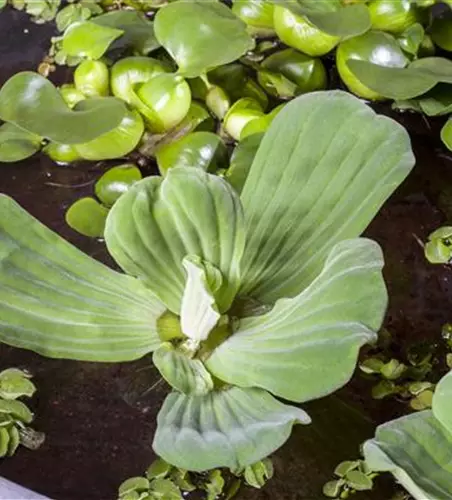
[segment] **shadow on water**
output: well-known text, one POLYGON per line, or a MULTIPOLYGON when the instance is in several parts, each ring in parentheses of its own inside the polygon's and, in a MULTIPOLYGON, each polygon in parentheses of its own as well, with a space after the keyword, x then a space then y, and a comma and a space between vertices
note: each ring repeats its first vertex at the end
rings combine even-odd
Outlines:
MULTIPOLYGON (((0 468, 1 475, 58 500, 87 500, 114 499, 119 482, 130 476, 140 474, 153 459, 151 446, 156 414, 166 391, 161 383, 149 394, 142 394, 143 379, 147 387, 159 380, 148 357, 137 362, 111 365, 45 359, 31 353, 1 345, 1 367, 22 366, 33 372, 39 390, 34 401, 36 416, 35 427, 47 434, 47 441, 37 453, 22 448, 14 458, 2 461, 0 468)), ((440 122, 405 113, 396 117, 410 130, 418 163, 414 173, 385 205, 366 233, 382 245, 386 258, 385 274, 390 294, 390 306, 385 325, 401 344, 415 340, 438 340, 442 324, 452 319, 448 312, 452 310, 452 270, 445 266, 431 266, 426 262, 416 237, 424 240, 431 231, 448 220, 452 223, 452 157, 439 142, 440 122)), ((243 489, 238 498, 245 499, 317 500, 322 498, 321 488, 338 462, 359 457, 359 443, 372 435, 375 425, 403 412, 403 406, 391 401, 375 402, 369 397, 370 385, 356 377, 353 382, 334 396, 304 405, 313 418, 313 425, 296 428, 291 439, 275 456, 276 476, 263 491, 243 489)), ((0 165, 0 191, 11 195, 37 218, 92 256, 111 265, 103 243, 77 235, 64 223, 64 211, 75 199, 92 192, 93 182, 106 167, 94 164, 60 167, 39 155, 16 165, 0 165)), ((35 69, 46 50, 49 37, 53 35, 52 27, 31 25, 23 14, 6 9, 0 15, 0 85, 15 72, 35 69)), ((373 494, 358 494, 356 498, 385 500, 391 497, 392 481, 383 479, 373 494)), ((393 115, 386 106, 379 110, 393 115)))

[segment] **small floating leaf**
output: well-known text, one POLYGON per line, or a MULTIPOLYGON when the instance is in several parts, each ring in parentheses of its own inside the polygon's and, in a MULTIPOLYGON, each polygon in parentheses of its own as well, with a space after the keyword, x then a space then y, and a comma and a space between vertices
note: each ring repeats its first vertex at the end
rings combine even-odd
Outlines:
POLYGON ((12 123, 5 123, 0 126, 0 162, 4 162, 7 163, 20 161, 31 156, 41 148, 41 137, 18 127, 12 123))
POLYGON ((110 207, 115 203, 120 196, 124 193, 136 182, 142 179, 142 175, 138 167, 132 164, 122 164, 114 167, 106 171, 95 184, 95 194, 105 206, 110 207))
POLYGON ((441 131, 441 138, 446 147, 451 151, 452 151, 452 119, 449 119, 444 126, 441 131))
POLYGON ((108 213, 108 209, 100 204, 95 199, 88 197, 77 200, 67 211, 65 217, 66 222, 71 228, 85 236, 94 237, 103 237, 106 219, 108 213))

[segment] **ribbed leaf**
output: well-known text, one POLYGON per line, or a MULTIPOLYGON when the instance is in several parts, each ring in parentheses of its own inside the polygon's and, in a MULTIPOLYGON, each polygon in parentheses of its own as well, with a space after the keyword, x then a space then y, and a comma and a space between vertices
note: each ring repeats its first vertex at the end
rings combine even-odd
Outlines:
POLYGON ((49 80, 36 73, 30 72, 22 72, 16 74, 5 83, 0 91, 0 119, 14 124, 30 132, 59 143, 68 144, 77 144, 87 142, 113 129, 119 125, 127 111, 123 102, 118 99, 110 97, 100 98, 93 98, 82 101, 72 110, 68 107, 60 93, 49 80))
POLYGON ((437 420, 452 434, 452 371, 440 380, 435 390, 432 404, 433 412, 437 420))
POLYGON ((365 343, 376 339, 375 331, 380 327, 387 303, 387 295, 381 272, 383 261, 381 251, 376 243, 365 239, 356 239, 342 242, 333 247, 322 272, 310 286, 294 299, 280 299, 271 311, 264 315, 242 320, 233 335, 216 349, 205 364, 210 372, 222 380, 235 385, 247 387, 261 387, 281 397, 298 402, 306 401, 327 395, 345 384, 350 378, 354 370, 359 349, 365 343))
POLYGON ((408 174, 415 163, 407 131, 389 118, 376 115, 369 107, 353 96, 340 91, 310 93, 293 100, 279 113, 265 135, 254 161, 241 195, 247 222, 247 245, 242 265, 242 295, 250 295, 268 303, 284 297, 293 297, 302 291, 320 271, 331 248, 339 241, 360 235, 389 196, 408 174))
POLYGON ((365 458, 369 468, 375 471, 390 471, 401 485, 417 500, 444 500, 452 498, 452 435, 434 417, 431 411, 422 411, 390 422, 378 427, 375 438, 365 443, 363 449, 365 458))
POLYGON ((158 425, 153 444, 154 451, 169 463, 187 470, 202 471, 218 467, 237 469, 250 465, 264 458, 280 447, 289 437, 293 425, 297 423, 307 424, 311 420, 303 410, 282 404, 265 391, 258 389, 241 389, 236 387, 216 392, 212 392, 205 396, 188 396, 174 392, 167 397, 158 416, 158 425))
POLYGON ((199 395, 206 394, 214 388, 213 381, 209 373, 199 359, 191 359, 186 355, 174 349, 171 343, 163 343, 153 354, 153 362, 165 380, 175 389, 180 392, 187 394, 195 394, 199 395))
POLYGON ((182 262, 187 255, 195 255, 218 269, 222 273, 223 283, 214 295, 220 312, 227 310, 235 295, 239 285, 240 262, 244 246, 244 222, 240 200, 227 182, 216 176, 208 174, 195 167, 180 167, 169 170, 165 178, 151 177, 137 183, 115 203, 108 216, 105 233, 106 243, 111 254, 125 271, 144 280, 172 312, 179 314, 186 277, 182 262))
POLYGON ((37 221, 11 199, 1 194, 0 206, 0 341, 18 347, 29 349, 50 357, 97 361, 124 361, 138 358, 158 347, 160 342, 156 333, 156 320, 164 311, 164 307, 156 300, 154 295, 137 280, 115 272, 84 254, 37 221))
MULTIPOLYGON (((209 334, 216 324, 221 316, 216 305, 212 288, 209 286, 208 271, 198 258, 193 256, 184 258, 183 265, 187 273, 187 277, 181 305, 181 328, 183 333, 188 337, 197 343, 206 340, 209 334)), ((217 287, 221 287, 222 281, 221 273, 217 272, 219 276, 217 287)))

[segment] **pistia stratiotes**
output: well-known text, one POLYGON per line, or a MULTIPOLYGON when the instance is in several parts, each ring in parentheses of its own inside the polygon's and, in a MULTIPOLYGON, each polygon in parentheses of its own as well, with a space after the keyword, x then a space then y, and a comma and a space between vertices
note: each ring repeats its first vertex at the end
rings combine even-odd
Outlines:
POLYGON ((279 113, 264 136, 239 197, 226 180, 195 167, 171 167, 164 178, 150 177, 138 182, 115 203, 106 220, 105 240, 110 254, 129 276, 118 273, 91 259, 35 220, 8 197, 0 198, 0 341, 52 357, 107 362, 134 360, 150 352, 162 376, 173 388, 160 411, 153 446, 156 453, 173 465, 196 472, 222 466, 237 470, 266 457, 286 441, 295 423, 309 424, 310 418, 303 410, 281 403, 276 396, 299 403, 324 396, 344 385, 352 375, 360 346, 375 339, 386 308, 387 296, 381 272, 384 260, 377 243, 358 237, 390 194, 408 174, 414 163, 407 132, 392 120, 380 116, 356 98, 340 91, 312 93, 293 100, 279 113))

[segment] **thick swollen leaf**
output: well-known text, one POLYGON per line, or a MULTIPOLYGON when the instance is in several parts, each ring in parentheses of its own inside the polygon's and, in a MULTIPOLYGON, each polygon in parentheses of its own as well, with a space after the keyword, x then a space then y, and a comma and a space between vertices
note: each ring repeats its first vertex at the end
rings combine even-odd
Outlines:
POLYGON ((432 407, 434 415, 448 431, 452 434, 452 371, 441 379, 435 390, 432 407))
POLYGON ((277 301, 273 309, 267 314, 242 320, 233 335, 216 349, 205 364, 210 372, 223 381, 243 387, 261 387, 285 399, 300 402, 322 397, 344 385, 350 378, 355 368, 358 352, 361 346, 376 339, 376 333, 383 319, 387 302, 387 295, 381 272, 383 261, 381 250, 374 241, 363 239, 355 239, 342 242, 333 247, 322 272, 309 287, 296 297, 277 301))
POLYGON ((234 387, 228 389, 212 392, 204 396, 189 396, 174 392, 167 397, 157 419, 158 425, 153 444, 154 451, 166 461, 176 466, 187 470, 202 471, 219 467, 226 467, 236 470, 252 464, 266 457, 280 447, 289 438, 293 424, 297 423, 310 424, 310 418, 303 410, 282 404, 265 391, 256 388, 244 389, 234 387))
POLYGON ((385 67, 370 62, 351 59, 346 62, 349 68, 362 84, 385 97, 395 99, 410 99, 422 95, 430 90, 440 82, 452 84, 452 62, 447 59, 438 57, 422 58, 415 61, 405 68, 385 67))
POLYGON ((153 354, 153 362, 165 380, 176 390, 183 393, 201 395, 206 394, 214 388, 212 377, 199 359, 191 359, 185 354, 176 350, 171 343, 163 343, 153 354))
POLYGON ((181 304, 181 329, 184 334, 198 344, 202 341, 206 340, 210 333, 217 323, 221 316, 216 305, 214 294, 222 285, 222 277, 220 272, 211 265, 208 266, 213 272, 209 273, 209 270, 197 256, 189 256, 184 258, 183 265, 187 275, 186 282, 181 304))
POLYGON ((227 6, 215 0, 187 0, 172 3, 160 9, 156 15, 154 25, 157 39, 164 48, 168 51, 179 66, 179 72, 189 78, 195 77, 211 69, 234 61, 254 47, 254 41, 247 31, 246 24, 233 14, 227 6))
POLYGON ((49 80, 36 73, 30 72, 23 72, 15 75, 6 82, 0 90, 0 119, 14 124, 30 132, 62 144, 75 144, 87 142, 113 129, 119 125, 127 110, 123 102, 114 98, 94 98, 82 101, 72 110, 68 107, 60 93, 49 80))
POLYGON ((387 198, 409 173, 414 164, 408 133, 390 118, 377 115, 359 99, 340 91, 308 93, 288 103, 275 119, 262 140, 241 195, 247 222, 247 245, 242 264, 242 295, 249 295, 269 304, 282 297, 293 297, 302 291, 320 271, 331 248, 341 240, 358 236, 367 226, 387 198))
POLYGON ((306 17, 310 22, 320 30, 331 35, 340 37, 344 39, 359 35, 369 30, 371 26, 371 20, 368 9, 365 5, 352 5, 345 7, 341 5, 341 2, 328 0, 324 1, 300 0, 294 0, 287 2, 287 0, 273 0, 274 3, 278 3, 289 9, 296 14, 306 17))
POLYGON ((115 40, 123 35, 123 30, 97 24, 91 21, 76 23, 70 26, 65 33, 62 43, 62 49, 67 56, 88 58, 96 60, 103 56, 113 42, 115 40))
POLYGON ((104 232, 106 218, 108 214, 108 209, 92 197, 83 197, 74 202, 67 210, 65 216, 66 223, 74 230, 85 236, 92 237, 102 237, 104 232))
POLYGON ((452 435, 434 417, 431 411, 422 411, 395 420, 378 427, 375 438, 366 442, 363 449, 367 465, 372 471, 390 471, 400 484, 417 500, 444 500, 452 497, 452 435))
POLYGON ((214 295, 220 312, 227 310, 236 294, 239 284, 240 263, 245 241, 244 219, 240 202, 236 194, 226 181, 216 176, 208 174, 196 167, 170 168, 165 178, 149 177, 137 183, 115 203, 107 219, 105 234, 108 249, 120 266, 128 273, 142 279, 173 313, 179 314, 186 276, 182 263, 186 255, 196 255, 205 263, 213 265, 221 272, 223 283, 214 295))
POLYGON ((140 53, 145 55, 159 47, 159 44, 155 37, 153 23, 143 14, 134 10, 116 10, 93 18, 92 22, 99 25, 111 28, 115 28, 123 31, 123 35, 120 38, 113 42, 110 48, 115 49, 115 48, 132 47, 140 53))
POLYGON ((443 127, 441 131, 441 138, 446 147, 451 151, 452 151, 452 118, 449 118, 449 119, 443 127))
POLYGON ((41 148, 41 137, 22 129, 11 123, 6 123, 0 126, 0 162, 4 162, 7 163, 20 161, 31 156, 41 148))
POLYGON ((137 280, 114 271, 85 255, 32 217, 11 199, 2 194, 0 203, 0 341, 18 347, 29 349, 50 357, 109 362, 136 359, 157 348, 160 342, 156 332, 156 320, 166 309, 156 300, 154 295, 137 280))

